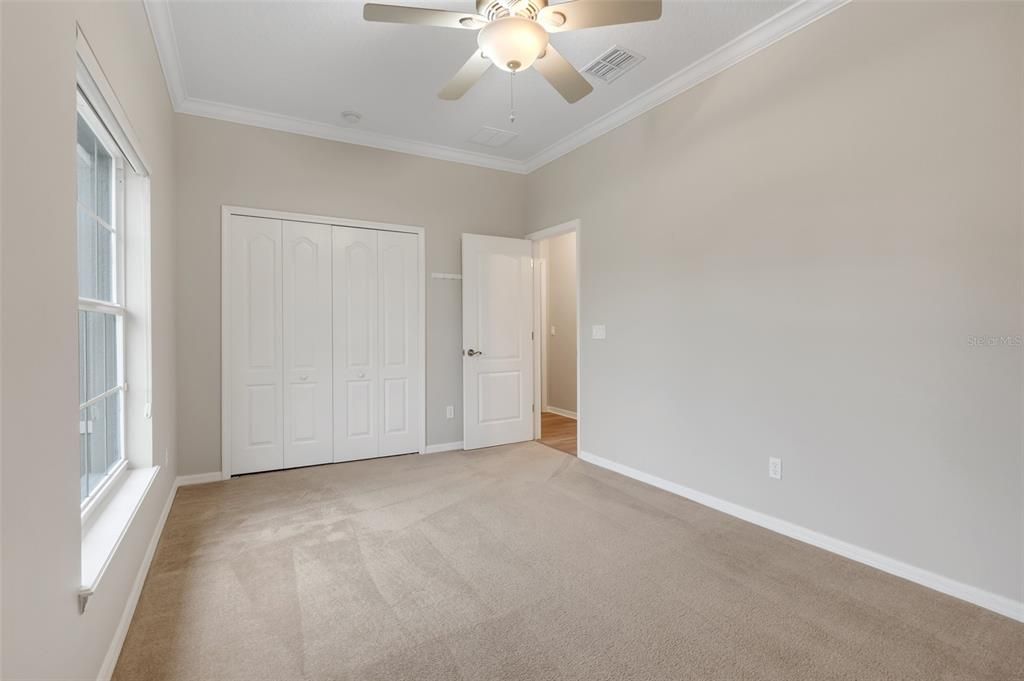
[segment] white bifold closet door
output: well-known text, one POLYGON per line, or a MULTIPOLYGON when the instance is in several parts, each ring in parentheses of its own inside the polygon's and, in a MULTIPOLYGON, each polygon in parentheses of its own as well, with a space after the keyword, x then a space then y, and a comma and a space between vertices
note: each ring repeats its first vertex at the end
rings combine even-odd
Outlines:
POLYGON ((333 234, 334 302, 334 389, 336 397, 334 416, 334 461, 343 461, 375 457, 378 451, 378 435, 375 411, 379 383, 378 314, 378 231, 336 227, 333 234))
POLYGON ((344 227, 335 227, 334 232, 334 461, 345 461, 414 452, 419 450, 423 419, 420 379, 419 281, 418 240, 413 234, 344 227))
POLYGON ((332 227, 326 225, 285 221, 283 225, 283 443, 285 468, 327 463, 333 461, 332 382, 332 227))
POLYGON ((423 421, 419 235, 258 217, 231 215, 226 245, 226 302, 225 359, 226 433, 231 475, 416 452, 422 447, 423 421))
POLYGON ((284 467, 282 429, 282 275, 282 221, 234 215, 230 231, 231 261, 230 290, 231 294, 230 341, 231 380, 230 397, 231 474, 241 474, 284 467))
POLYGON ((381 394, 377 409, 380 431, 378 456, 387 456, 419 451, 424 413, 420 380, 421 350, 419 342, 419 282, 423 279, 418 267, 418 239, 414 234, 382 231, 379 234, 379 325, 381 342, 380 373, 381 394))

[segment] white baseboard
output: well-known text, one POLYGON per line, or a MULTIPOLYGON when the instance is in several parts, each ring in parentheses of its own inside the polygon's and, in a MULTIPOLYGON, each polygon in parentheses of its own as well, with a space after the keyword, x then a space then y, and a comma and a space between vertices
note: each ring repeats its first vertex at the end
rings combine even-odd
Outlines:
POLYGON ((191 485, 202 484, 221 481, 223 477, 220 471, 206 473, 180 476, 176 480, 176 487, 191 485))
POLYGON ((548 412, 558 415, 569 418, 575 420, 577 419, 577 412, 571 411, 548 405, 542 410, 548 412))
POLYGON ((99 672, 98 681, 109 681, 113 673, 134 614, 147 575, 166 521, 178 488, 184 486, 220 481, 222 477, 220 471, 193 475, 179 476, 175 479, 141 564, 127 602, 112 641, 99 672))
POLYGON ((172 486, 170 492, 160 515, 152 537, 144 555, 124 609, 108 651, 104 658, 98 677, 98 681, 107 681, 111 679, 135 611, 147 575, 179 484, 177 478, 172 486))
POLYGON ((462 450, 464 446, 462 441, 455 442, 443 443, 428 445, 422 453, 425 454, 429 454, 445 452, 457 450, 462 450))
POLYGON ((578 458, 601 467, 689 499, 701 504, 786 536, 820 548, 948 595, 971 603, 1024 623, 1024 603, 937 574, 861 547, 704 493, 581 450, 578 458))

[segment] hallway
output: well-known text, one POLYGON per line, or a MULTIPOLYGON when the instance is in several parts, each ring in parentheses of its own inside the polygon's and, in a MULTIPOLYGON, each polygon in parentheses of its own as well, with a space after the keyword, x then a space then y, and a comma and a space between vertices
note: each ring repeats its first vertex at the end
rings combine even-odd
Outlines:
POLYGON ((541 443, 568 454, 577 456, 577 423, 574 419, 544 411, 541 415, 541 436, 537 439, 541 443))

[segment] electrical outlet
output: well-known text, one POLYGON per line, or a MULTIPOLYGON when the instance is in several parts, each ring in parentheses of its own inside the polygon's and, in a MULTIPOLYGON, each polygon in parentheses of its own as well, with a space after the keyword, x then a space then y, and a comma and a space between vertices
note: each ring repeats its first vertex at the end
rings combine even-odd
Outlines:
POLYGON ((592 339, 599 340, 604 340, 606 337, 606 329, 605 325, 592 325, 592 339))
POLYGON ((550 331, 550 335, 552 336, 556 336, 556 327, 553 325, 552 324, 550 331))
POLYGON ((449 419, 453 419, 454 417, 454 406, 450 405, 446 407, 446 418, 449 419))
POLYGON ((782 475, 782 463, 781 458, 773 457, 769 457, 769 477, 773 479, 781 479, 782 475))

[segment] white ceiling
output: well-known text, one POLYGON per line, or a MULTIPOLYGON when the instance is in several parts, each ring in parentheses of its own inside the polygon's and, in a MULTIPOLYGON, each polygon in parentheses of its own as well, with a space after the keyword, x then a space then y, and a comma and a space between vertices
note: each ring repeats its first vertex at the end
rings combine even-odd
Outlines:
MULTIPOLYGON (((364 22, 361 3, 353 0, 299 1, 147 0, 147 7, 176 110, 521 172, 537 167, 704 79, 840 5, 840 0, 664 0, 663 17, 657 21, 556 34, 551 42, 580 70, 614 44, 644 55, 643 63, 609 85, 591 78, 594 92, 576 104, 567 104, 533 69, 515 78, 516 122, 509 123, 509 74, 492 68, 459 102, 442 101, 435 95, 476 48, 476 31, 364 22), (468 141, 483 125, 513 131, 519 135, 503 148, 491 148, 468 141), (357 110, 363 118, 357 126, 345 125, 340 112, 357 110)), ((473 11, 473 0, 396 0, 395 4, 473 11)))

